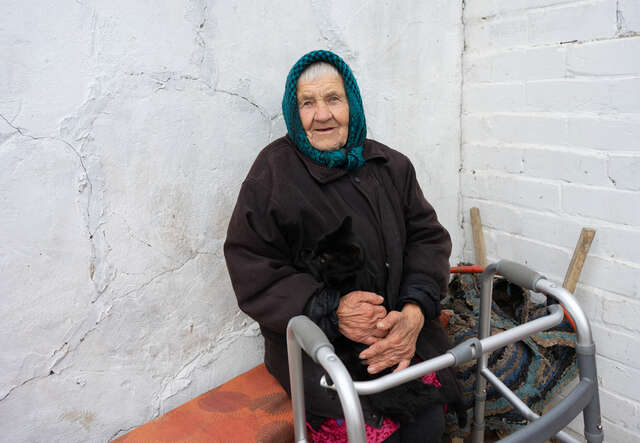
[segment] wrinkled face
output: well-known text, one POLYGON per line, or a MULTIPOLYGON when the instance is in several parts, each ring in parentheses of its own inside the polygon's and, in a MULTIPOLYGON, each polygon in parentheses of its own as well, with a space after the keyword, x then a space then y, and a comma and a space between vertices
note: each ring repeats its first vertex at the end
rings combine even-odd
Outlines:
POLYGON ((297 97, 300 119, 310 144, 318 150, 327 151, 339 149, 345 145, 348 137, 349 113, 349 106, 342 78, 333 74, 327 74, 310 81, 298 81, 297 88, 297 97))

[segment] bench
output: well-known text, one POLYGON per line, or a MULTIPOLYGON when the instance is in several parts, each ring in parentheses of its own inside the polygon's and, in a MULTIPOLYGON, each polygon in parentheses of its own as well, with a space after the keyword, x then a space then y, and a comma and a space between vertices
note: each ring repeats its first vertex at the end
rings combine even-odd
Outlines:
MULTIPOLYGON (((204 442, 245 443, 250 442, 273 443, 292 442, 294 438, 293 425, 293 414, 290 400, 275 378, 267 372, 265 365, 261 364, 253 369, 244 373, 172 410, 150 422, 143 425, 113 441, 113 443, 170 442, 182 442, 197 443, 204 442)), ((443 310, 440 316, 441 323, 445 328, 452 312, 443 310)))
POLYGON ((290 400, 280 385, 267 371, 263 363, 255 368, 236 377, 220 386, 209 391, 172 410, 152 421, 116 439, 113 443, 168 442, 187 442, 192 443, 205 442, 244 443, 251 442, 280 443, 293 441, 293 415, 290 400))

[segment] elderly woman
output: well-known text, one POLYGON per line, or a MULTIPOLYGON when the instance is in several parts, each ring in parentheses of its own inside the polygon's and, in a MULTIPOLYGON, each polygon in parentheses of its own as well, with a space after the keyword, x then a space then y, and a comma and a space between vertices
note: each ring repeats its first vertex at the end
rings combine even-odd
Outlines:
MULTIPOLYGON (((294 315, 305 314, 318 324, 332 341, 348 340, 362 345, 356 356, 369 374, 406 368, 414 358, 428 359, 447 351, 449 341, 439 322, 440 300, 446 293, 451 245, 449 234, 439 223, 433 208, 424 198, 411 163, 404 155, 378 142, 366 138, 365 116, 358 86, 350 69, 340 57, 328 51, 314 51, 303 56, 292 68, 287 78, 282 107, 288 134, 265 147, 258 156, 242 186, 230 223, 224 250, 229 271, 240 308, 259 323, 265 342, 265 363, 267 368, 289 393, 289 386, 285 334, 287 323, 294 315), (317 250, 319 243, 337 241, 327 236, 346 226, 349 238, 367 260, 352 280, 365 287, 334 287, 300 259, 317 250)), ((419 412, 416 419, 399 424, 381 415, 370 396, 361 397, 369 441, 440 442, 444 428, 443 405, 437 403, 419 412)), ((318 385, 322 370, 304 356, 305 396, 308 425, 315 441, 347 441, 339 403, 335 395, 318 385)), ((460 394, 453 371, 445 370, 431 375, 429 382, 458 401, 460 394)), ((336 255, 326 254, 320 257, 320 264, 336 255)))

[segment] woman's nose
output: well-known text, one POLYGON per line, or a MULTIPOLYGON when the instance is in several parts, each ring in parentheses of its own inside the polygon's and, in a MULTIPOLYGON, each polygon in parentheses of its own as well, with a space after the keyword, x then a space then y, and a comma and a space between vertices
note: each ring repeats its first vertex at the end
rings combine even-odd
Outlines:
POLYGON ((316 111, 315 116, 315 120, 322 121, 326 121, 332 118, 332 115, 328 106, 324 103, 320 103, 317 108, 316 111))

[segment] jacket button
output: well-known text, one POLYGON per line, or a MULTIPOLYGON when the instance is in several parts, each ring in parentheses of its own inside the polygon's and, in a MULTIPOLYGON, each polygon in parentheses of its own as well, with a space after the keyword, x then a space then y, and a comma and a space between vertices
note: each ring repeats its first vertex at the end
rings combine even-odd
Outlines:
POLYGON ((360 183, 360 178, 358 177, 354 177, 354 181, 357 183, 360 183))
POLYGON ((389 262, 385 262, 385 267, 387 268, 391 267, 390 266, 389 262))

